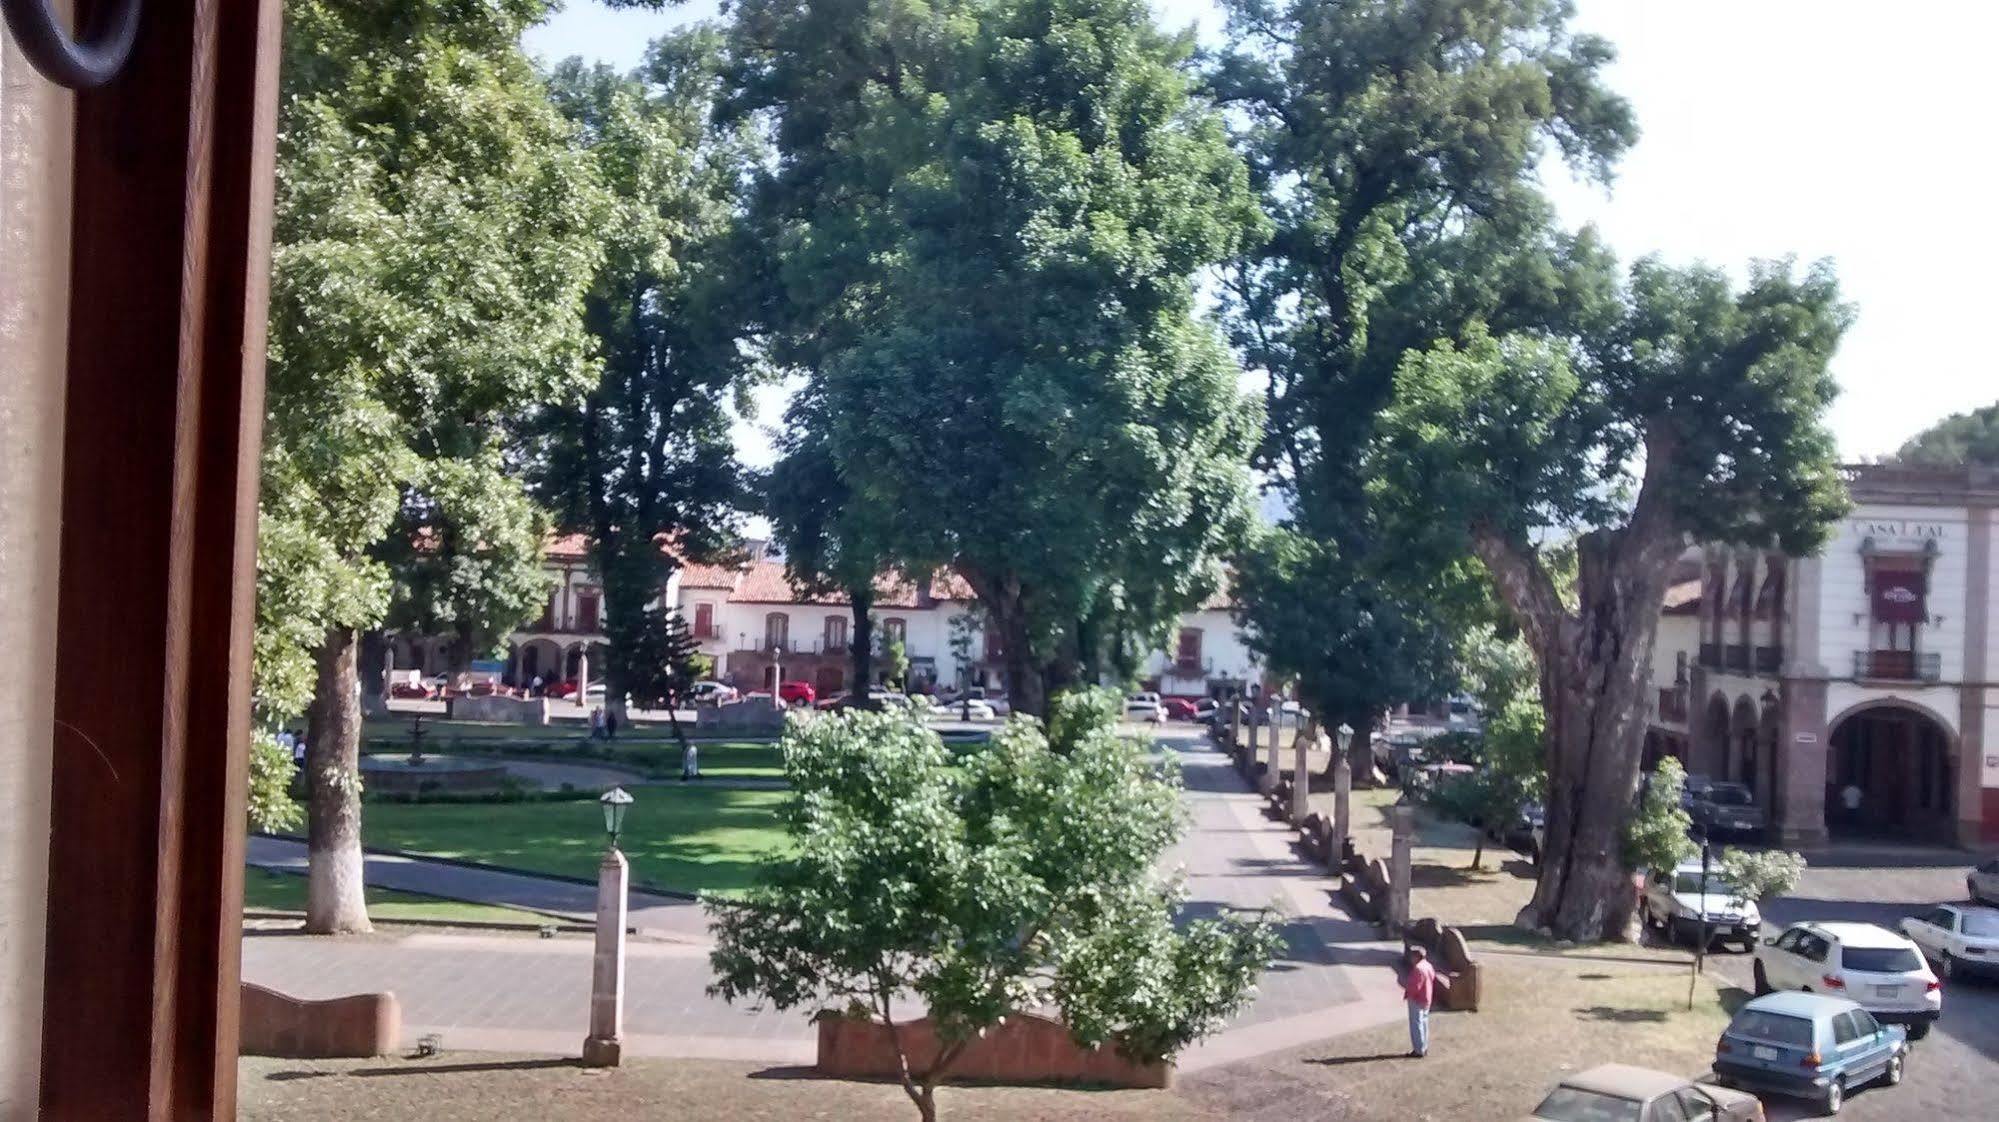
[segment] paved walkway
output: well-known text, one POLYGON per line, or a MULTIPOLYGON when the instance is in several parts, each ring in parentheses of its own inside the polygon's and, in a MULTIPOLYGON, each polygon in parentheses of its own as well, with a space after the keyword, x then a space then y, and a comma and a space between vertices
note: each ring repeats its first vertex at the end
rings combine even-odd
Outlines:
MULTIPOLYGON (((365 858, 365 880, 370 885, 466 901, 498 905, 585 922, 594 922, 596 889, 593 885, 398 855, 369 853, 365 858)), ((645 937, 707 945, 707 923, 698 904, 691 900, 633 890, 628 896, 629 924, 645 937)), ((250 865, 303 874, 308 864, 304 842, 253 835, 248 842, 247 860, 250 865)), ((331 942, 314 939, 313 946, 331 942)))
MULTIPOLYGON (((1351 921, 1336 905, 1324 869, 1298 858, 1289 829, 1270 819, 1222 755, 1192 736, 1162 741, 1182 761, 1192 828, 1164 863, 1184 870, 1190 895, 1184 913, 1199 917, 1227 908, 1275 908, 1286 946, 1260 984, 1255 1002, 1224 1031, 1182 1056, 1183 1071, 1203 1068, 1401 1018, 1402 1008, 1391 965, 1398 945, 1378 943, 1371 926, 1351 921)), ((436 1031, 450 1048, 567 1054, 579 1047, 587 1017, 591 945, 587 939, 428 934, 331 940, 264 931, 245 934, 243 978, 309 999, 380 988, 395 991, 403 1007, 407 1041, 436 1031)), ((704 995, 708 979, 706 924, 697 904, 634 892, 631 923, 640 930, 628 957, 627 1047, 632 1053, 782 1063, 810 1062, 815 1036, 804 1016, 728 1006, 704 995)), ((594 905, 594 890, 586 885, 400 857, 369 855, 365 875, 372 884, 583 919, 594 905)), ((251 838, 250 863, 275 868, 303 868, 305 848, 297 842, 251 838)))

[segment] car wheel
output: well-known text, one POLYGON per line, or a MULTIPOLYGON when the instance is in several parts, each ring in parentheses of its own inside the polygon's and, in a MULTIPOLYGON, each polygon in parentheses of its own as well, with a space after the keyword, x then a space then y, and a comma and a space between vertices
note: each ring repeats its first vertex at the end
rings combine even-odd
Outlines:
POLYGON ((1768 982, 1766 973, 1763 964, 1759 961, 1754 964, 1753 973, 1754 992, 1758 996, 1766 995, 1772 992, 1772 988, 1768 982))
POLYGON ((1940 981, 1951 981, 1956 972, 1956 961, 1953 955, 1946 951, 1940 953, 1936 962, 1936 973, 1940 981))
POLYGON ((1844 1102, 1844 1078, 1836 1078, 1828 1087, 1825 1093, 1824 1113, 1834 1115, 1840 1113, 1844 1102))
POLYGON ((1897 1086, 1903 1081, 1905 1062, 1905 1055, 1899 1052, 1889 1060, 1883 1076, 1883 1083, 1888 1086, 1897 1086))
POLYGON ((1925 1039, 1932 1027, 1929 1022, 1919 1022, 1909 1026, 1907 1034, 1909 1040, 1914 1041, 1925 1039))

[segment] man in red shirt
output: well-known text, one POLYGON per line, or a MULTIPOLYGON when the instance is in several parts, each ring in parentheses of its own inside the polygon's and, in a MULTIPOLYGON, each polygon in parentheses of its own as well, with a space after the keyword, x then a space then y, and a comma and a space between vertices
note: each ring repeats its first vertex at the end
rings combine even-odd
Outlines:
POLYGON ((1434 969, 1427 961, 1427 954, 1421 946, 1411 946, 1406 953, 1408 966, 1404 984, 1404 995, 1408 1010, 1409 1028, 1412 1043, 1411 1058, 1422 1058, 1427 1054, 1429 1033, 1429 1019, 1436 976, 1434 969))

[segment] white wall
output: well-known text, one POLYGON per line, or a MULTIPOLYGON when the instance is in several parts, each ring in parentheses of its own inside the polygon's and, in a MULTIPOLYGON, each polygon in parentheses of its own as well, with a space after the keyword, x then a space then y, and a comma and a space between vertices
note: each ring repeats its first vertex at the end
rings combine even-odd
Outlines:
POLYGON ((1186 613, 1168 635, 1165 647, 1151 654, 1143 665, 1141 676, 1160 678, 1160 692, 1164 694, 1205 694, 1209 678, 1249 680, 1255 673, 1252 652, 1243 641, 1236 623, 1227 610, 1201 609, 1186 613), (1184 678, 1172 673, 1177 650, 1178 632, 1184 628, 1197 628, 1202 631, 1201 654, 1202 674, 1192 678, 1184 678))
POLYGON ((1968 528, 1965 509, 1867 504, 1859 506, 1842 524, 1822 552, 1819 613, 1820 647, 1817 660, 1836 678, 1852 676, 1855 651, 1871 649, 1870 612, 1860 545, 1864 537, 1873 536, 1879 549, 1887 551, 1917 550, 1930 535, 1937 539, 1939 551, 1928 578, 1928 609, 1934 621, 1921 628, 1921 650, 1939 654, 1942 681, 1961 681, 1964 670, 1968 528), (1881 531, 1896 524, 1912 532, 1899 534, 1881 531))

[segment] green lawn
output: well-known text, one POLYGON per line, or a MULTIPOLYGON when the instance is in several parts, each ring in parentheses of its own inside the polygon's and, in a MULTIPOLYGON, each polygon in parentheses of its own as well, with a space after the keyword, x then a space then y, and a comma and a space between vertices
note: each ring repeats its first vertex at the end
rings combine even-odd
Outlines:
MULTIPOLYGON (((401 920, 429 920, 468 923, 553 923, 549 917, 508 908, 459 901, 369 886, 366 895, 370 917, 377 922, 395 922, 401 920)), ((307 883, 304 876, 251 867, 246 869, 244 904, 246 910, 295 912, 303 913, 306 906, 307 883)))
MULTIPOLYGON (((630 862, 634 886, 683 892, 709 890, 736 896, 750 886, 761 863, 787 843, 777 814, 787 793, 773 790, 731 790, 694 786, 637 789, 620 844, 630 862)), ((370 804, 363 817, 364 840, 368 845, 586 878, 594 878, 604 842, 600 809, 594 801, 480 804, 370 804)))
MULTIPOLYGON (((668 729, 648 725, 626 730, 614 741, 594 740, 582 726, 523 727, 518 725, 424 719, 424 747, 427 752, 523 756, 533 758, 597 760, 628 765, 656 777, 678 777, 682 750, 668 729)), ((726 741, 706 742, 695 740, 704 774, 720 777, 782 778, 782 757, 775 742, 726 741)), ((363 725, 363 751, 399 751, 410 746, 411 721, 373 719, 363 725)))

